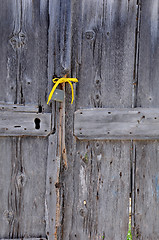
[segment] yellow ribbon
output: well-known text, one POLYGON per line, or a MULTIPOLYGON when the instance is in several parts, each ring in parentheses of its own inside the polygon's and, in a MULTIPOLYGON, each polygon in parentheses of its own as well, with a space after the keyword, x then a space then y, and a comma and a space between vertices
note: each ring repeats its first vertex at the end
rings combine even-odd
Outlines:
POLYGON ((70 84, 72 92, 72 99, 71 104, 73 103, 74 99, 74 93, 73 86, 71 82, 77 82, 79 81, 75 78, 67 78, 63 77, 65 78, 55 78, 52 80, 55 84, 52 89, 49 95, 48 99, 47 104, 49 104, 49 102, 51 99, 55 90, 60 83, 68 82, 70 84))

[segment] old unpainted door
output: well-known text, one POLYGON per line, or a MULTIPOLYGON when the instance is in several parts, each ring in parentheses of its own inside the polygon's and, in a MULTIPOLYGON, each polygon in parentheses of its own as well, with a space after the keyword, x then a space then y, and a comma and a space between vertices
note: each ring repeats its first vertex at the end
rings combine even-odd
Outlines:
POLYGON ((113 240, 126 239, 128 228, 128 217, 129 195, 131 191, 132 200, 132 225, 133 239, 159 239, 159 209, 158 204, 159 194, 159 178, 158 173, 159 169, 158 146, 159 133, 158 128, 159 121, 158 98, 158 65, 159 61, 158 48, 158 40, 159 36, 158 23, 159 1, 140 0, 136 1, 127 0, 117 1, 106 0, 96 1, 82 0, 84 1, 72 1, 72 51, 71 74, 79 79, 76 89, 76 100, 73 108, 67 101, 66 108, 66 143, 69 162, 67 172, 64 168, 61 173, 62 189, 62 214, 61 239, 100 239, 113 240), (72 134, 72 126, 74 126, 74 131, 72 134))
POLYGON ((1 54, 0 61, 0 72, 1 76, 0 85, 0 185, 0 239, 18 239, 22 238, 29 239, 54 239, 55 234, 56 208, 56 192, 55 184, 57 180, 58 165, 56 161, 56 140, 54 132, 54 112, 51 107, 47 108, 46 105, 48 93, 48 80, 53 69, 49 67, 49 24, 49 1, 42 0, 38 1, 24 0, 0 0, 0 50, 1 54))
MULTIPOLYGON (((131 157, 132 144, 130 139, 121 141, 120 137, 115 140, 109 140, 109 130, 103 132, 105 138, 101 139, 97 138, 93 135, 90 138, 86 136, 83 130, 92 127, 90 134, 94 131, 98 131, 102 127, 100 122, 98 126, 92 122, 93 116, 87 115, 86 119, 80 118, 85 116, 85 111, 99 109, 110 108, 106 114, 111 115, 115 108, 132 108, 132 102, 133 80, 135 52, 135 39, 137 6, 135 1, 75 1, 72 5, 72 63, 71 67, 73 76, 77 76, 79 80, 76 89, 76 97, 74 109, 68 104, 66 104, 67 113, 72 111, 72 117, 66 115, 66 140, 69 157, 69 167, 67 172, 63 173, 64 180, 63 219, 62 239, 68 239, 72 240, 77 239, 90 239, 94 240, 98 239, 113 240, 126 239, 128 230, 129 214, 129 205, 131 157), (72 126, 74 126, 74 140, 72 134, 72 126)), ((100 116, 98 112, 94 112, 94 116, 98 120, 100 116)))
POLYGON ((0 29, 1 49, 0 68, 1 76, 0 99, 0 172, 1 176, 0 187, 1 194, 0 215, 0 239, 7 239, 29 238, 33 239, 98 240, 102 239, 109 240, 126 239, 128 228, 129 210, 129 197, 130 191, 132 198, 132 221, 133 239, 151 239, 155 240, 159 239, 158 176, 158 119, 159 115, 158 104, 158 0, 122 0, 118 1, 108 0, 71 0, 33 0, 0 0, 0 29), (64 103, 53 102, 46 107, 47 98, 52 86, 51 80, 54 75, 59 77, 63 75, 63 70, 67 70, 71 76, 80 79, 75 88, 75 102, 71 105, 71 91, 69 86, 63 86, 66 96, 64 103))

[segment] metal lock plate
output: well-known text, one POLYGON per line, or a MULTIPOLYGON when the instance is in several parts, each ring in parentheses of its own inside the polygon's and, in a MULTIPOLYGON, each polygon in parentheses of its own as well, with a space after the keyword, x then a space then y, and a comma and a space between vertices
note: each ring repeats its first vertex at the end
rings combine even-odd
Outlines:
POLYGON ((64 100, 64 91, 59 89, 56 89, 52 97, 52 98, 54 101, 63 102, 64 100))

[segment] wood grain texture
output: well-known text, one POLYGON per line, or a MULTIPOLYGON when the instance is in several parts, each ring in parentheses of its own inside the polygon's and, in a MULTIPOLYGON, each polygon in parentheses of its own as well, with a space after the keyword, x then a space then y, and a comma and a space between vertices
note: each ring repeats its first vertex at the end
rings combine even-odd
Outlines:
POLYGON ((75 160, 76 162, 74 170, 74 182, 75 196, 73 208, 72 225, 72 230, 68 239, 113 239, 126 239, 127 232, 128 210, 129 189, 130 169, 130 147, 131 143, 128 141, 107 141, 105 142, 101 141, 87 142, 87 143, 80 141, 77 147, 77 155, 75 160))
POLYGON ((42 113, 36 114, 38 113, 32 113, 22 112, 24 113, 17 112, 1 111, 0 114, 0 136, 47 136, 51 131, 51 114, 47 113, 42 114, 42 113))
MULTIPOLYGON (((46 240, 46 238, 25 238, 25 240, 46 240)), ((13 239, 16 240, 23 240, 23 238, 19 238, 17 239, 13 239)), ((3 240, 10 240, 8 239, 0 239, 3 240)))
MULTIPOLYGON (((134 234, 133 239, 158 239, 159 237, 158 229, 155 228, 159 225, 158 212, 157 188, 158 150, 158 141, 136 141, 133 146, 134 150, 133 165, 133 177, 134 181, 133 190, 134 190, 133 197, 133 202, 132 206, 133 210, 133 224, 132 228, 134 234)), ((146 1, 141 0, 137 2, 139 7, 138 24, 138 33, 139 37, 138 44, 138 58, 136 63, 137 73, 136 79, 137 86, 136 105, 137 107, 156 108, 159 106, 158 95, 158 87, 159 89, 158 80, 158 63, 159 65, 158 48, 159 30, 158 26, 159 0, 150 1, 146 0, 146 1)))
MULTIPOLYGON (((16 53, 17 52, 13 51, 11 44, 9 42, 10 37, 11 39, 13 28, 14 30, 14 14, 13 10, 16 4, 16 0, 10 1, 11 0, 4 1, 6 0, 1 0, 0 3, 0 52, 1 50, 0 67, 1 78, 0 85, 0 101, 2 101, 14 103, 16 98, 16 85, 17 65, 16 53)), ((17 14, 17 19, 18 17, 18 12, 17 14)))
MULTIPOLYGON (((134 239, 155 240, 159 239, 158 224, 158 141, 136 141, 131 145, 130 141, 78 141, 73 136, 73 111, 84 108, 98 108, 109 107, 114 112, 113 108, 150 107, 157 109, 148 111, 153 114, 140 119, 128 114, 123 118, 127 121, 141 121, 140 125, 144 125, 142 132, 146 129, 148 135, 157 134, 156 127, 151 131, 158 118, 155 114, 158 107, 158 32, 158 18, 159 4, 158 0, 121 1, 103 0, 86 0, 80 1, 72 0, 39 0, 35 1, 27 0, 0 0, 0 48, 1 52, 0 67, 1 76, 0 91, 0 102, 11 103, 7 105, 0 104, 1 116, 7 111, 7 119, 15 120, 13 110, 17 111, 16 120, 21 112, 29 112, 35 116, 34 112, 52 112, 52 134, 48 138, 4 138, 0 138, 0 173, 1 177, 0 186, 0 216, 0 238, 7 239, 13 238, 18 239, 57 239, 61 240, 90 239, 94 240, 98 239, 115 240, 126 239, 128 224, 128 206, 130 175, 130 158, 133 157, 133 176, 134 180, 133 191, 134 204, 133 209, 134 239), (46 106, 47 97, 52 87, 52 79, 53 75, 61 76, 66 68, 72 77, 77 77, 80 81, 76 84, 74 105, 70 105, 71 91, 66 85, 66 123, 66 132, 65 136, 68 168, 64 167, 64 159, 57 156, 60 143, 58 138, 59 124, 59 111, 60 105, 53 102, 50 106, 46 106), (30 103, 38 107, 18 106, 30 103), (133 145, 133 156, 130 157, 130 150, 133 145)), ((114 115, 113 121, 122 123, 123 116, 114 115)), ((88 130, 95 115, 92 115, 86 130, 88 130)), ((21 123, 25 119, 21 117, 21 123)), ((81 124, 81 119, 77 121, 81 124)))
POLYGON ((135 34, 136 20, 136 2, 124 0, 115 2, 107 0, 94 1, 86 0, 81 2, 74 1, 72 9, 73 18, 72 23, 73 44, 72 53, 72 71, 80 80, 77 86, 77 97, 78 99, 77 108, 97 107, 131 107, 132 88, 134 65, 135 34))
POLYGON ((159 105, 158 91, 159 87, 158 74, 159 76, 159 49, 158 45, 159 39, 159 27, 158 23, 159 7, 159 0, 145 0, 140 1, 141 14, 140 15, 141 20, 140 25, 140 36, 139 51, 138 74, 138 82, 137 105, 139 107, 158 107, 159 105))
MULTIPOLYGON (((54 111, 54 106, 50 108, 46 106, 48 90, 48 75, 50 74, 51 63, 48 67, 48 51, 50 50, 48 45, 49 23, 49 1, 41 0, 36 1, 14 0, 2 1, 0 3, 0 38, 1 44, 0 48, 2 55, 0 61, 1 82, 0 91, 0 116, 6 114, 6 119, 9 123, 7 129, 14 121, 22 123, 14 126, 21 126, 29 123, 30 129, 29 135, 35 134, 35 125, 34 120, 37 116, 42 118, 43 125, 53 132, 55 125, 54 123, 55 115, 47 114, 54 111)), ((0 199, 3 202, 0 207, 1 216, 0 231, 0 238, 11 239, 19 239, 23 238, 28 239, 48 239, 50 234, 54 229, 55 217, 54 215, 56 206, 55 188, 55 184, 50 185, 50 177, 52 177, 54 183, 54 174, 56 177, 56 169, 52 165, 51 154, 56 152, 50 141, 48 151, 48 138, 33 137, 18 137, 6 138, 2 137, 0 140, 0 148, 1 156, 0 160, 1 168, 0 170, 2 178, 0 185, 1 194, 0 199)), ((24 133, 17 135, 26 135, 24 133)), ((49 135, 46 133, 42 136, 49 135)), ((51 240, 53 235, 50 235, 51 240)))
POLYGON ((0 91, 1 101, 16 103, 35 103, 39 105, 46 105, 47 95, 46 91, 47 89, 47 62, 48 60, 47 55, 48 35, 47 37, 48 25, 48 2, 43 0, 37 1, 18 1, 2 0, 0 4, 1 18, 1 50, 2 55, 1 62, 1 85, 0 91))
MULTIPOLYGON (((71 66, 72 72, 72 76, 78 78, 80 83, 76 84, 75 106, 71 106, 69 98, 66 92, 66 98, 68 102, 66 105, 66 144, 68 156, 68 169, 61 172, 61 180, 63 184, 62 192, 63 196, 62 207, 63 211, 62 218, 62 239, 68 239, 72 240, 77 239, 102 239, 113 240, 126 239, 128 227, 128 214, 130 167, 130 145, 126 142, 124 153, 127 157, 122 160, 126 168, 122 173, 125 177, 126 187, 119 186, 119 192, 122 192, 124 199, 120 198, 116 201, 116 197, 109 192, 109 185, 111 181, 111 175, 118 176, 119 172, 115 166, 111 170, 111 157, 108 152, 113 153, 113 142, 109 141, 105 142, 101 140, 98 144, 96 141, 79 141, 73 138, 73 118, 71 114, 76 110, 84 108, 121 107, 130 107, 131 105, 134 59, 136 16, 136 3, 132 1, 88 1, 72 1, 72 61, 71 66), (105 191, 100 188, 98 172, 103 174, 104 181, 103 188, 105 191), (113 212, 118 212, 117 215, 111 218, 113 212), (113 228, 114 225, 122 227, 118 229, 113 228), (108 162, 104 161, 107 155, 108 162), (121 206, 119 213, 118 206, 121 206), (97 147, 102 145, 104 147, 97 147)), ((114 147, 120 152, 123 143, 114 141, 114 147)), ((118 166, 120 157, 112 157, 118 166)), ((118 184, 116 178, 114 185, 118 184)))
POLYGON ((0 138, 0 153, 1 151, 0 164, 1 180, 0 185, 1 197, 0 212, 2 217, 0 219, 1 222, 0 227, 1 229, 0 234, 0 238, 15 238, 46 237, 46 233, 45 230, 46 226, 45 217, 45 184, 47 156, 47 146, 48 142, 47 139, 39 138, 11 138, 0 138))
POLYGON ((49 143, 48 148, 47 168, 46 179, 46 190, 45 209, 46 227, 46 231, 48 239, 52 240, 55 239, 56 225, 56 218, 57 198, 57 191, 58 181, 60 166, 60 161, 57 155, 57 136, 55 133, 54 135, 50 135, 48 139, 49 143))
POLYGON ((153 239, 155 240, 159 239, 159 231, 158 227, 159 223, 159 207, 158 209, 159 201, 159 145, 159 141, 142 141, 140 142, 135 142, 134 146, 135 148, 136 165, 135 178, 135 226, 134 239, 145 239, 149 240, 153 239))
POLYGON ((27 104, 29 105, 16 104, 12 104, 4 103, 0 102, 0 111, 5 111, 20 112, 26 112, 31 113, 29 112, 38 113, 39 111, 39 107, 37 105, 27 104))
POLYGON ((23 80, 21 85, 23 97, 23 102, 28 103, 33 102, 46 106, 47 98, 47 89, 48 77, 47 73, 48 61, 48 1, 42 0, 38 1, 34 1, 28 0, 30 1, 22 1, 21 7, 22 11, 21 19, 22 17, 21 26, 22 31, 26 34, 26 48, 25 45, 21 55, 21 75, 23 80))
POLYGON ((107 108, 97 109, 82 109, 75 112, 74 125, 74 132, 75 136, 79 139, 94 139, 98 140, 115 139, 159 139, 159 129, 158 131, 159 123, 159 109, 156 108, 152 109, 147 108, 123 109, 113 109, 107 108))
MULTIPOLYGON (((48 94, 52 87, 52 77, 56 75, 57 77, 62 76, 66 71, 71 74, 71 43, 72 39, 71 30, 72 24, 71 19, 72 15, 71 10, 71 1, 67 0, 58 1, 54 1, 50 0, 49 3, 49 42, 48 63, 49 69, 48 74, 49 78, 48 87, 48 94)), ((71 190, 73 193, 72 185, 73 187, 72 174, 73 168, 65 169, 63 165, 64 161, 62 156, 66 156, 66 151, 61 153, 61 136, 65 143, 64 134, 65 129, 62 129, 66 122, 62 122, 62 117, 60 120, 60 116, 64 113, 68 114, 71 119, 73 119, 73 113, 72 108, 68 110, 71 101, 70 98, 71 94, 70 87, 66 88, 66 101, 70 101, 66 103, 66 110, 61 108, 63 106, 56 102, 52 101, 52 105, 55 110, 54 119, 54 131, 57 136, 57 149, 58 161, 59 165, 57 169, 56 178, 57 178, 56 189, 56 216, 55 225, 56 229, 54 237, 55 240, 64 238, 69 239, 65 233, 63 229, 65 224, 63 224, 64 222, 69 224, 66 226, 68 233, 70 228, 70 222, 71 214, 63 215, 66 208, 68 213, 72 212, 72 205, 73 199, 70 193, 71 190), (69 189, 65 190, 68 186, 64 181, 64 177, 65 173, 70 180, 69 182, 69 189), (70 206, 67 208, 68 204, 70 206), (64 199, 67 198, 67 201, 64 199)), ((71 131, 71 140, 73 135, 71 128, 66 128, 66 132, 65 136, 66 140, 66 144, 69 144, 69 148, 67 148, 68 164, 70 166, 72 159, 70 159, 71 155, 72 146, 72 142, 67 142, 68 135, 67 131, 71 131)), ((54 228, 49 231, 53 232, 54 228)))

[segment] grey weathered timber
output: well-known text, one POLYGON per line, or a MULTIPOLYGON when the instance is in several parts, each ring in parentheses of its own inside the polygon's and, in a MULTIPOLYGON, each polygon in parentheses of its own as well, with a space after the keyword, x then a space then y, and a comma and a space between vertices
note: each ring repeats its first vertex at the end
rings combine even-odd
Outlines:
POLYGON ((0 211, 1 215, 0 222, 0 238, 26 238, 35 237, 42 238, 40 237, 46 237, 45 227, 46 229, 45 214, 45 195, 46 183, 45 176, 46 178, 47 155, 47 150, 48 140, 41 138, 33 138, 29 137, 25 138, 12 138, 6 137, 4 138, 0 138, 0 173, 1 177, 0 186, 1 197, 0 211))
MULTIPOLYGON (((45 238, 20 238, 16 239, 13 240, 22 240, 24 239, 25 240, 48 240, 45 238)), ((8 239, 0 239, 3 240, 10 240, 8 239)))
MULTIPOLYGON (((2 101, 14 103, 16 100, 16 84, 17 66, 17 62, 16 53, 12 48, 11 43, 10 45, 9 41, 12 36, 12 33, 14 29, 14 14, 13 9, 15 9, 16 5, 16 0, 10 1, 11 0, 4 1, 6 0, 1 0, 0 3, 0 37, 1 47, 0 68, 1 77, 0 86, 0 101, 2 101)), ((17 18, 19 14, 17 10, 17 18)))
POLYGON ((158 226, 159 220, 159 166, 159 141, 142 141, 140 142, 134 142, 135 152, 136 163, 135 176, 135 226, 134 239, 151 240, 159 240, 159 230, 158 226))
POLYGON ((51 131, 51 114, 47 113, 41 114, 43 113, 29 113, 25 112, 23 113, 17 112, 1 111, 0 114, 0 136, 47 136, 51 131))
MULTIPOLYGON (((67 131, 71 131, 71 139, 73 135, 71 129, 72 128, 66 128, 66 133, 64 135, 65 129, 62 128, 65 124, 64 119, 62 115, 65 113, 65 108, 61 109, 62 105, 57 102, 52 101, 52 107, 54 110, 54 129, 57 139, 57 146, 53 146, 57 149, 51 151, 56 151, 57 157, 57 165, 58 163, 57 171, 53 178, 53 180, 55 176, 57 180, 56 189, 56 199, 52 200, 56 203, 56 210, 55 208, 51 210, 51 214, 56 212, 55 220, 51 228, 50 232, 55 234, 53 239, 69 239, 69 236, 66 235, 64 229, 64 223, 68 224, 68 229, 70 229, 70 222, 72 210, 73 202, 73 169, 69 167, 72 163, 71 149, 72 143, 67 141, 68 136, 67 131), (66 140, 66 144, 70 144, 68 149, 67 147, 68 165, 67 171, 64 166, 64 159, 61 157, 64 156, 66 161, 66 148, 65 153, 61 151, 65 143, 65 138, 66 140), (65 186, 64 177, 65 173, 69 184, 69 189, 66 190, 65 186), (66 208, 67 210, 67 216, 63 214, 66 208), (64 199, 67 198, 67 201, 64 199)), ((70 74, 71 72, 71 43, 72 39, 71 30, 72 25, 71 18, 72 15, 71 10, 71 2, 73 1, 67 0, 60 1, 56 0, 55 1, 49 0, 49 35, 48 33, 49 40, 48 44, 49 48, 48 55, 48 95, 51 90, 52 86, 52 80, 53 76, 62 77, 67 69, 70 74)), ((72 105, 70 104, 71 100, 71 95, 70 86, 66 86, 66 100, 69 101, 66 108, 66 112, 72 121, 73 117, 72 105)), ((68 125, 66 119, 66 125, 68 125)))
POLYGON ((136 1, 126 1, 128 0, 116 1, 103 0, 95 1, 85 0, 81 2, 74 1, 72 5, 73 20, 72 21, 72 34, 73 39, 72 58, 73 63, 72 66, 73 73, 80 79, 79 84, 77 84, 77 96, 78 100, 76 108, 99 107, 131 107, 132 87, 134 64, 135 35, 136 19, 136 1))
POLYGON ((7 111, 22 112, 31 112, 38 113, 39 111, 39 106, 30 104, 25 105, 19 104, 9 104, 0 102, 0 114, 2 110, 3 111, 7 111))
POLYGON ((159 70, 158 65, 159 67, 159 27, 158 23, 159 7, 159 0, 140 0, 140 7, 141 8, 140 15, 140 30, 139 35, 140 33, 138 64, 138 78, 137 107, 159 107, 159 99, 158 95, 159 83, 158 78, 159 70))
POLYGON ((130 171, 130 148, 131 144, 130 141, 102 141, 86 142, 80 141, 77 147, 77 155, 75 160, 76 162, 74 169, 74 182, 75 196, 72 219, 73 223, 73 228, 68 239, 126 239, 128 216, 128 203, 130 171), (120 215, 120 221, 118 220, 120 215))
POLYGON ((47 238, 51 240, 54 239, 55 239, 56 225, 56 212, 58 199, 57 198, 57 190, 60 167, 60 160, 57 155, 57 149, 56 151, 57 145, 57 136, 55 133, 54 135, 50 135, 48 139, 48 154, 46 180, 46 189, 45 206, 45 210, 46 228, 47 238))
MULTIPOLYGON (((51 105, 53 114, 52 121, 53 132, 55 133, 54 137, 50 136, 49 138, 48 161, 46 196, 48 219, 46 226, 47 232, 49 232, 48 238, 57 240, 58 239, 62 239, 63 234, 62 230, 63 226, 62 222, 64 221, 63 216, 63 205, 62 207, 64 197, 63 192, 63 184, 61 180, 61 176, 60 170, 62 169, 63 161, 62 156, 66 156, 66 151, 62 153, 62 149, 65 144, 65 137, 64 130, 65 122, 61 118, 61 112, 63 116, 65 113, 65 108, 62 109, 62 105, 53 101, 52 101, 51 105), (62 145, 61 140, 63 140, 63 144, 62 145)), ((48 43, 48 89, 47 96, 50 92, 52 87, 52 80, 53 76, 62 77, 67 69, 69 73, 71 62, 71 12, 70 1, 66 0, 61 2, 62 1, 55 1, 49 0, 49 20, 48 43)), ((73 112, 72 115, 73 118, 73 112)))
MULTIPOLYGON (((17 126, 16 131, 10 128, 12 134, 24 136, 22 137, 9 137, 9 133, 6 137, 0 137, 0 173, 1 177, 0 186, 0 216, 0 239, 48 239, 50 233, 53 233, 54 229, 56 214, 56 200, 55 179, 57 175, 56 160, 54 163, 52 158, 56 153, 56 138, 52 146, 52 134, 49 138, 45 136, 55 131, 55 121, 54 106, 50 108, 46 105, 48 94, 48 82, 52 80, 49 74, 51 73, 53 64, 49 57, 54 55, 53 51, 48 52, 50 50, 51 43, 49 23, 49 1, 41 0, 37 1, 25 0, 0 0, 0 48, 1 52, 0 65, 1 80, 0 83, 0 118, 5 115, 8 130, 12 125, 17 126), (41 121, 40 129, 35 129, 35 118, 39 118, 41 121), (52 176, 53 184, 49 183, 52 176), (22 126, 27 129, 21 131, 22 126), (28 135, 24 137, 26 130, 28 135), (52 111, 52 115, 47 113, 52 111), (42 138, 37 135, 43 135, 42 138)), ((50 239, 54 239, 53 235, 51 234, 50 239)), ((53 27, 55 22, 52 22, 53 27)))
POLYGON ((132 227, 135 239, 146 240, 159 240, 159 222, 158 201, 159 189, 158 140, 151 140, 158 137, 159 102, 158 98, 159 54, 158 41, 159 37, 158 24, 159 0, 122 0, 118 1, 106 0, 47 0, 0 0, 0 72, 1 76, 0 87, 0 124, 1 128, 0 151, 0 239, 54 240, 125 240, 128 229, 128 208, 131 177, 132 203, 132 227), (53 101, 46 105, 48 96, 53 86, 52 77, 62 77, 67 71, 71 77, 78 77, 79 83, 74 85, 75 95, 75 102, 71 105, 71 90, 69 84, 63 84, 62 88, 65 92, 66 99, 63 104, 53 101), (40 128, 35 130, 35 118, 39 118, 41 122, 40 128))
MULTIPOLYGON (((132 1, 95 1, 85 0, 83 1, 72 1, 71 9, 72 15, 72 61, 71 68, 72 76, 78 78, 79 82, 76 86, 75 106, 71 106, 69 96, 70 92, 68 87, 66 93, 66 145, 68 157, 68 169, 62 172, 63 189, 62 190, 63 197, 61 205, 63 206, 62 219, 63 226, 62 227, 63 239, 67 240, 82 239, 102 239, 113 240, 126 239, 128 227, 128 215, 129 187, 120 185, 118 190, 125 197, 116 202, 116 196, 111 193, 111 176, 118 176, 119 173, 114 164, 113 168, 110 163, 112 158, 118 165, 122 158, 121 162, 125 167, 123 173, 126 182, 129 186, 130 170, 130 146, 129 142, 125 141, 125 157, 115 157, 115 151, 120 152, 120 148, 123 143, 116 141, 102 141, 98 142, 94 141, 79 141, 73 138, 73 119, 72 114, 74 110, 90 108, 109 107, 115 107, 120 108, 127 107, 131 107, 131 102, 134 61, 136 14, 136 2, 132 1), (101 181, 99 176, 101 171, 106 183, 100 185, 100 189, 98 192, 98 182, 101 181), (102 145, 105 150, 100 150, 102 145), (120 206, 120 211, 117 207, 120 206), (114 217, 110 217, 114 214, 114 217)), ((119 179, 114 180, 115 187, 119 179)))
MULTIPOLYGON (((157 227, 159 224, 159 218, 157 194, 158 194, 157 186, 158 186, 157 180, 158 174, 158 141, 135 141, 133 146, 134 150, 133 165, 134 167, 133 172, 134 172, 133 176, 134 182, 133 187, 134 191, 133 198, 133 230, 134 234, 133 239, 150 240, 155 240, 159 239, 159 233, 157 227)), ((159 84, 158 78, 159 72, 159 27, 158 23, 159 9, 159 0, 140 0, 139 2, 138 21, 138 47, 137 49, 138 53, 136 65, 137 72, 136 77, 137 94, 136 95, 136 103, 135 107, 150 108, 159 108, 159 100, 158 96, 159 84)))
POLYGON ((100 140, 113 139, 159 139, 159 108, 151 109, 147 108, 123 109, 115 109, 105 108, 97 109, 93 109, 81 109, 75 112, 74 121, 74 132, 75 136, 79 139, 96 139, 100 140))
POLYGON ((26 0, 19 1, 13 0, 0 0, 0 24, 1 58, 0 66, 1 76, 0 99, 2 101, 13 103, 35 103, 39 105, 46 105, 47 95, 47 85, 48 81, 47 74, 47 42, 48 20, 48 1, 43 0, 37 1, 26 0))
MULTIPOLYGON (((21 96, 20 102, 31 103, 37 103, 45 108, 47 100, 47 91, 48 77, 47 73, 48 69, 48 29, 49 25, 48 12, 48 1, 44 0, 36 1, 26 1, 22 0, 20 4, 21 10, 21 20, 20 25, 16 26, 16 27, 21 29, 25 36, 25 42, 23 46, 19 49, 17 49, 18 55, 20 59, 21 69, 19 72, 19 77, 17 85, 17 90, 19 90, 19 97, 21 96)), ((15 36, 17 33, 17 29, 15 29, 14 32, 15 36)))

